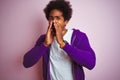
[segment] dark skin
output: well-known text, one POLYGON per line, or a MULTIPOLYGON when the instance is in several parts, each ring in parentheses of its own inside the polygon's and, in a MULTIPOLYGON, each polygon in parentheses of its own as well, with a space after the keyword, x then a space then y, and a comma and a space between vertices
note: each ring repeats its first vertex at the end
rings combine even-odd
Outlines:
POLYGON ((56 39, 61 48, 63 48, 65 45, 65 41, 64 43, 63 37, 67 31, 67 29, 65 27, 68 22, 68 21, 64 19, 63 14, 60 10, 54 9, 50 12, 49 16, 49 20, 47 21, 49 21, 49 25, 47 30, 45 39, 44 44, 46 46, 48 46, 52 44, 54 37, 56 37, 56 39), (52 30, 52 24, 53 24, 56 31, 56 32, 55 34, 52 30))

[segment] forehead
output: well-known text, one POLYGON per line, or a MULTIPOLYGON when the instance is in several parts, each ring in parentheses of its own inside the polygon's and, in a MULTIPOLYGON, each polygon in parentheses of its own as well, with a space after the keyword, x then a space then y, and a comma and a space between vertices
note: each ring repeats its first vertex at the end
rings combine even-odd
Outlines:
POLYGON ((50 12, 49 16, 54 16, 52 17, 57 16, 62 16, 63 14, 60 10, 54 9, 50 12))

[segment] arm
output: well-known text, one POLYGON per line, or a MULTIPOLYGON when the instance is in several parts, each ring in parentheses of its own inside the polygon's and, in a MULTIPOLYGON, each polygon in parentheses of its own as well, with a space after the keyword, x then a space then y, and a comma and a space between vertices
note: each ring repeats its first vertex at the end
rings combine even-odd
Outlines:
POLYGON ((71 45, 67 43, 66 44, 63 49, 65 50, 72 59, 74 61, 78 64, 78 65, 83 66, 89 69, 90 69, 94 68, 96 59, 95 56, 95 54, 91 47, 90 47, 88 39, 86 35, 85 34, 82 38, 82 40, 80 43, 79 40, 80 42, 79 38, 77 41, 79 41, 75 43, 79 44, 77 46, 71 45))
POLYGON ((42 55, 44 55, 46 52, 47 54, 47 52, 49 48, 43 45, 44 40, 45 36, 43 35, 42 35, 37 42, 35 46, 36 47, 34 47, 24 55, 24 58, 23 63, 24 67, 28 68, 32 66, 36 63, 38 62, 42 55))

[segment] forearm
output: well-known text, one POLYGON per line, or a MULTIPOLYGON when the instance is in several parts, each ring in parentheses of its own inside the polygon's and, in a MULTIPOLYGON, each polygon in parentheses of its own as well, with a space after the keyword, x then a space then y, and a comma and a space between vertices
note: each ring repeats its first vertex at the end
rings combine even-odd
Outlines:
POLYGON ((23 65, 27 68, 32 66, 39 61, 39 60, 43 54, 47 53, 47 52, 49 48, 47 47, 42 44, 40 46, 36 46, 34 47, 24 55, 24 58, 23 65))
POLYGON ((92 69, 95 65, 95 54, 93 50, 92 49, 86 50, 82 49, 78 49, 77 47, 70 45, 67 43, 64 47, 63 49, 66 51, 73 61, 77 62, 76 63, 89 69, 92 69))

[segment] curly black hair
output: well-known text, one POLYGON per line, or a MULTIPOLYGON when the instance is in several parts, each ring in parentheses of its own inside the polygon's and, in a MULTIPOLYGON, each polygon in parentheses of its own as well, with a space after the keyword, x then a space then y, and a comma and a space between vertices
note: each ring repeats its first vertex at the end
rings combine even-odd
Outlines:
POLYGON ((53 0, 51 1, 50 1, 44 10, 44 12, 46 16, 47 20, 49 20, 49 16, 50 12, 54 9, 60 10, 63 14, 64 20, 68 20, 69 21, 72 15, 72 9, 69 1, 61 0, 53 0))

